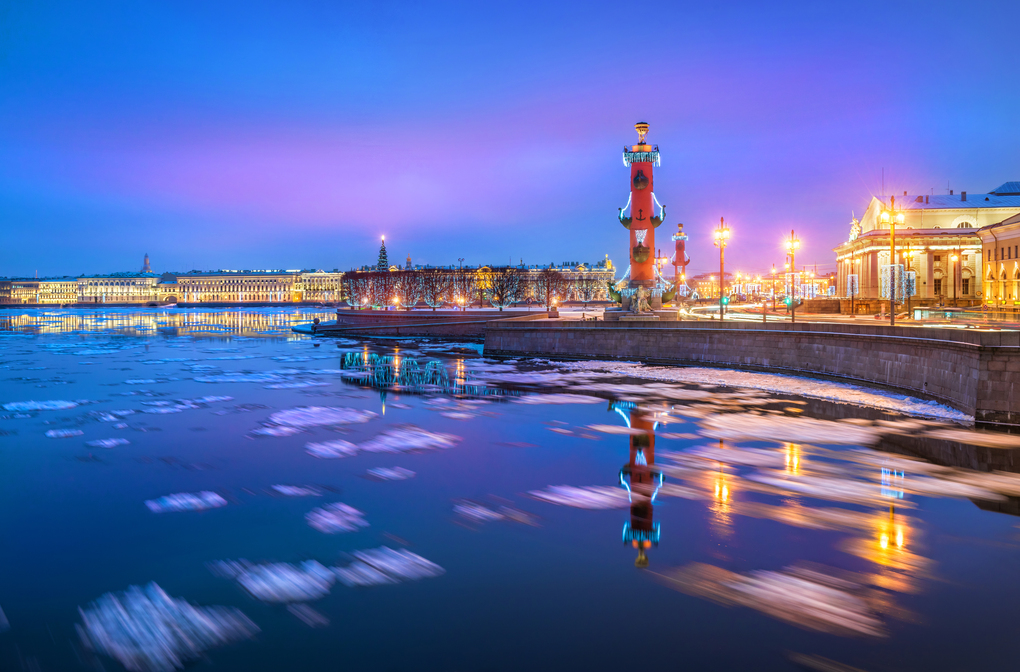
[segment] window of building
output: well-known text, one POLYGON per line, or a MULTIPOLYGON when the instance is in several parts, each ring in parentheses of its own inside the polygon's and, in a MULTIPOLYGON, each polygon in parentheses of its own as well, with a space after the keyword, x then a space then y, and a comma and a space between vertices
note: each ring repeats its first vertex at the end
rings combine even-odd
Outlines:
POLYGON ((933 259, 935 263, 937 263, 941 262, 941 255, 934 255, 933 259))
POLYGON ((963 278, 961 281, 961 290, 964 295, 970 294, 970 278, 963 278))
POLYGON ((942 279, 934 279, 934 292, 937 296, 942 294, 942 279))

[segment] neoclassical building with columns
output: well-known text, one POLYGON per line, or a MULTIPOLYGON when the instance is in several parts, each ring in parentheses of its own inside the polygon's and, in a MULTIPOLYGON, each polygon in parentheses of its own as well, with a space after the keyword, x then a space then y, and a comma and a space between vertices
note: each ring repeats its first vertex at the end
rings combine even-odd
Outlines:
MULTIPOLYGON (((882 220, 882 211, 892 208, 903 215, 903 222, 896 224, 896 245, 892 263, 903 265, 906 272, 913 272, 913 294, 910 298, 923 304, 982 305, 991 295, 986 287, 985 264, 989 256, 984 232, 1002 224, 1020 212, 1020 182, 1008 182, 987 193, 975 194, 966 192, 932 195, 903 194, 885 198, 873 197, 861 218, 852 220, 848 240, 835 248, 838 269, 836 294, 842 298, 855 298, 864 302, 882 299, 882 268, 890 263, 890 223, 882 220), (856 275, 856 292, 851 280, 856 275)), ((1007 254, 1004 243, 998 251, 991 254, 1007 254)), ((1017 297, 1016 287, 1008 287, 1012 297, 1017 297)))

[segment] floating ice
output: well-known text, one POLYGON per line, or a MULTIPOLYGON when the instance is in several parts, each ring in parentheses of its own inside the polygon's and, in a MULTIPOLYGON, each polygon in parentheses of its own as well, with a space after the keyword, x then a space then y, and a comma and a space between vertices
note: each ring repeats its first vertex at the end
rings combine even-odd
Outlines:
POLYGON ((411 425, 404 425, 385 431, 374 438, 359 445, 359 449, 366 452, 403 452, 419 450, 430 450, 450 447, 456 444, 461 438, 454 435, 433 432, 411 425))
POLYGON ((352 408, 334 407, 314 407, 299 407, 278 412, 271 415, 269 421, 275 424, 294 427, 305 427, 359 423, 364 423, 378 415, 374 412, 352 408))
POLYGON ((233 373, 229 374, 222 374, 194 377, 195 382, 210 383, 228 383, 251 382, 257 383, 264 382, 276 382, 281 380, 280 376, 264 373, 251 373, 247 374, 241 373, 233 373))
POLYGON ((726 605, 738 605, 752 608, 778 619, 806 629, 846 636, 860 635, 885 636, 883 625, 871 604, 863 597, 864 587, 847 580, 828 575, 819 571, 800 568, 787 568, 781 571, 757 571, 746 574, 739 574, 709 565, 694 563, 671 573, 658 576, 668 585, 682 592, 726 605))
POLYGON ((454 513, 465 518, 471 522, 482 523, 502 520, 506 517, 501 513, 478 503, 465 500, 456 504, 453 508, 454 513))
POLYGON ((278 383, 264 386, 265 389, 299 389, 315 387, 329 386, 331 383, 315 381, 295 381, 297 382, 278 383))
POLYGON ((388 468, 380 467, 367 470, 368 475, 376 479, 389 481, 404 480, 412 478, 417 474, 415 472, 401 467, 388 468))
POLYGON ((354 552, 355 562, 343 568, 334 569, 337 578, 347 586, 360 586, 377 585, 402 581, 436 577, 446 573, 442 567, 416 554, 406 550, 396 550, 386 547, 381 547, 376 549, 354 552))
POLYGON ((50 438, 67 438, 84 435, 84 431, 77 429, 54 429, 46 432, 45 435, 50 438))
POLYGON ((622 508, 629 506, 630 501, 626 491, 620 488, 608 486, 594 486, 580 487, 561 485, 563 486, 549 486, 546 490, 530 491, 528 494, 535 498, 549 503, 587 509, 599 509, 622 508))
POLYGON ((718 386, 740 387, 828 400, 901 412, 907 414, 942 418, 962 422, 973 422, 973 417, 943 405, 902 395, 847 383, 840 383, 780 374, 747 372, 738 370, 695 367, 664 367, 646 366, 636 363, 587 361, 556 363, 559 367, 573 371, 608 371, 624 376, 644 379, 718 386))
POLYGON ((596 424, 594 425, 588 425, 587 428, 599 432, 611 434, 634 435, 647 435, 653 433, 650 431, 619 425, 614 425, 596 424))
POLYGON ((227 607, 196 607, 181 599, 170 598, 155 582, 144 587, 132 586, 121 594, 107 593, 84 609, 79 609, 83 624, 76 627, 83 642, 87 647, 115 659, 131 672, 168 672, 184 668, 187 662, 198 659, 205 650, 252 636, 260 629, 238 609, 227 607))
POLYGON ((204 491, 196 493, 176 493, 153 500, 148 500, 144 503, 152 511, 157 513, 183 511, 198 511, 226 506, 227 502, 223 497, 214 492, 208 491, 204 491))
POLYGON ((329 625, 329 619, 322 614, 306 604, 300 603, 294 603, 287 606, 287 611, 292 614, 304 623, 310 627, 324 627, 329 625))
POLYGON ((316 457, 325 459, 349 457, 354 455, 359 451, 355 444, 342 440, 334 440, 332 441, 306 444, 306 451, 310 454, 316 457))
POLYGON ((300 602, 320 599, 329 593, 336 578, 332 570, 313 560, 306 561, 298 565, 283 563, 254 564, 241 560, 219 562, 212 567, 215 572, 229 578, 233 578, 255 598, 265 602, 300 602))
POLYGON ((128 445, 131 441, 121 438, 110 438, 108 439, 104 439, 89 441, 87 441, 85 445, 97 448, 112 448, 123 445, 128 445))
POLYGON ((161 381, 154 379, 132 379, 124 381, 125 384, 130 385, 151 384, 155 384, 161 381))
POLYGON ((56 400, 51 401, 36 401, 10 402, 3 405, 3 409, 7 411, 34 411, 65 410, 75 408, 79 404, 72 401, 56 400))
POLYGON ((870 445, 878 442, 882 432, 878 429, 825 420, 803 417, 753 415, 748 413, 732 413, 707 416, 701 422, 702 434, 711 438, 730 439, 769 440, 783 442, 864 445, 870 445))
POLYGON ((282 485, 274 485, 270 487, 281 495, 292 497, 315 496, 320 496, 321 492, 317 489, 311 487, 282 485))
POLYGON ((597 397, 575 394, 534 394, 520 397, 515 400, 516 403, 531 405, 548 405, 571 404, 588 404, 607 403, 607 400, 597 397))
POLYGON ((301 431, 299 428, 295 427, 272 425, 271 425, 258 428, 251 431, 250 434, 256 436, 268 436, 277 437, 293 435, 301 431))
POLYGON ((309 525, 319 531, 328 534, 351 532, 355 531, 359 528, 369 526, 362 512, 350 506, 340 502, 335 502, 313 510, 306 515, 306 519, 309 525))

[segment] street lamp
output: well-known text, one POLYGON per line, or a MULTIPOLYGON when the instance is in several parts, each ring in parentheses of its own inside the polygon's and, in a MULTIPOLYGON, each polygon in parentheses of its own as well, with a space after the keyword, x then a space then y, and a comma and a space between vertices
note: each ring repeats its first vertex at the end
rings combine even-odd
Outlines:
POLYGON ((893 268, 895 264, 895 228, 896 224, 903 224, 905 217, 903 212, 895 210, 895 196, 890 196, 890 206, 888 210, 883 209, 881 213, 880 218, 883 223, 888 223, 890 227, 890 252, 889 275, 890 313, 890 326, 895 326, 895 306, 896 294, 894 272, 893 268))
POLYGON ((792 293, 791 300, 791 323, 795 322, 796 294, 796 280, 795 251, 799 249, 800 241, 796 238, 794 230, 791 229, 790 238, 785 243, 788 252, 790 257, 790 268, 793 273, 791 276, 792 293))
POLYGON ((725 283, 724 276, 724 250, 728 242, 730 234, 730 229, 724 225, 724 218, 720 218, 720 223, 718 228, 714 232, 714 243, 720 250, 720 278, 719 282, 720 294, 719 304, 720 310, 720 320, 724 319, 725 310, 724 287, 725 283))

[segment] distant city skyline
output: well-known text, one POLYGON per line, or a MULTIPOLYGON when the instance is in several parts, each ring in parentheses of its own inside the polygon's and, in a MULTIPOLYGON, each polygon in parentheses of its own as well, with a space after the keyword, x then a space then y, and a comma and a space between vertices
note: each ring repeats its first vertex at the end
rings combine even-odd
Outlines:
POLYGON ((722 215, 733 231, 726 264, 749 272, 783 262, 782 236, 795 228, 802 242, 797 264, 835 270, 834 247, 846 239, 852 210, 859 216, 875 194, 899 193, 984 192, 1020 175, 1016 157, 1020 92, 1003 74, 1017 70, 1014 31, 1020 8, 1000 2, 952 3, 865 2, 848 5, 730 3, 725 5, 559 3, 524 10, 520 5, 433 3, 423 6, 218 3, 214 6, 17 3, 4 8, 4 100, 0 102, 0 204, 5 244, 0 247, 0 277, 132 271, 147 250, 156 270, 236 268, 355 268, 372 263, 385 233, 392 258, 433 265, 490 263, 505 257, 532 263, 610 258, 625 267, 626 243, 615 214, 627 198, 627 172, 618 157, 639 119, 651 123, 649 140, 662 148, 655 192, 668 208, 667 229, 684 222, 693 275, 717 268, 710 230, 722 215))

